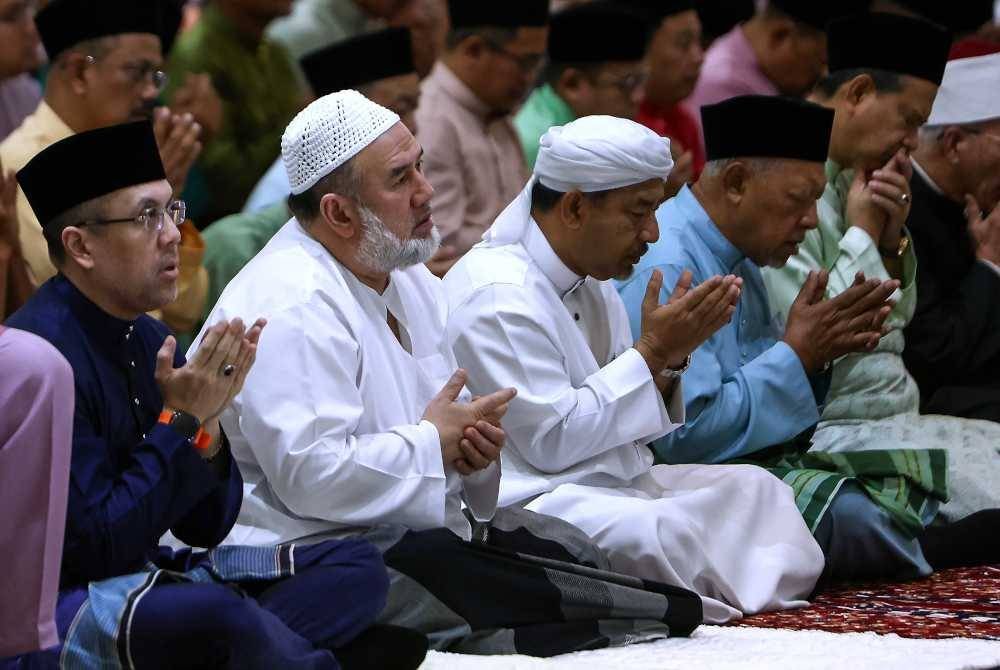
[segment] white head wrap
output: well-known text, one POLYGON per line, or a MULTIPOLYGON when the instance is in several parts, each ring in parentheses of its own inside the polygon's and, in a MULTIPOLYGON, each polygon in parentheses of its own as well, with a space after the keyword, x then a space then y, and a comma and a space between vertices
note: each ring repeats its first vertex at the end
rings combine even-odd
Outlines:
POLYGON ((355 90, 343 90, 319 98, 299 113, 286 128, 281 141, 282 156, 293 194, 301 194, 360 152, 400 120, 397 114, 371 101, 355 90))
POLYGON ((576 120, 564 126, 551 128, 542 136, 533 176, 519 195, 499 216, 482 238, 486 246, 498 246, 522 239, 530 217, 532 189, 536 180, 544 186, 559 192, 578 190, 587 193, 623 188, 656 178, 666 180, 673 166, 669 140, 633 121, 609 116, 588 116, 576 120))
POLYGON ((975 57, 958 59, 948 62, 941 85, 938 91, 927 126, 936 126, 970 124, 1000 118, 1000 53, 975 57))

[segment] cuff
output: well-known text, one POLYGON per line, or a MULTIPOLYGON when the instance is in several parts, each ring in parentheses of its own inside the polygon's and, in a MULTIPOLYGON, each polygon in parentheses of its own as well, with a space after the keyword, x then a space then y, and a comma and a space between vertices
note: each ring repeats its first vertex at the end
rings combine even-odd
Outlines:
POLYGON ((501 477, 501 468, 499 462, 493 462, 485 469, 462 478, 464 493, 463 498, 470 512, 476 521, 483 522, 491 520, 495 514, 497 508, 501 477))

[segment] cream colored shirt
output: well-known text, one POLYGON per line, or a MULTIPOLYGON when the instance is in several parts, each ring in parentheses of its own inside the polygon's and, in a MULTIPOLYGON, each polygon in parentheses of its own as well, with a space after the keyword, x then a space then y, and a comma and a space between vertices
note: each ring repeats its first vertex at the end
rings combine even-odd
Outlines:
MULTIPOLYGON (((25 119, 23 123, 0 144, 0 160, 5 171, 19 171, 37 154, 52 144, 73 135, 73 131, 43 100, 34 112, 25 119)), ((17 213, 19 236, 23 255, 34 283, 38 286, 57 272, 49 257, 48 249, 38 220, 19 186, 17 197, 17 213)))
POLYGON ((495 116, 455 74, 439 61, 422 84, 421 99, 416 114, 419 141, 424 149, 424 172, 435 190, 433 201, 434 216, 445 244, 455 246, 462 255, 476 244, 498 215, 520 192, 530 176, 518 137, 510 116, 495 116))

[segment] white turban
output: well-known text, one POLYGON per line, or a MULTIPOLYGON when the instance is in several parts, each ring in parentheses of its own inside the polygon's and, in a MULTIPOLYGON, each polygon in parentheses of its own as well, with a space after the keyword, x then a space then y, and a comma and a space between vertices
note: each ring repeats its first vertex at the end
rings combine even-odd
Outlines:
POLYGON ((1000 57, 1000 53, 953 60, 948 63, 927 124, 931 126, 958 125, 970 124, 1000 118, 1000 57))
POLYGON ((343 90, 319 98, 299 113, 286 128, 281 141, 282 156, 293 194, 301 194, 368 146, 400 120, 397 114, 373 102, 355 90, 343 90))
POLYGON ((553 190, 564 193, 569 191, 594 192, 624 188, 652 179, 666 180, 673 166, 669 140, 633 121, 609 116, 587 116, 563 126, 550 128, 542 137, 533 175, 524 190, 499 216, 482 238, 487 246, 499 246, 520 240, 525 232, 530 215, 532 189, 536 181, 553 190))

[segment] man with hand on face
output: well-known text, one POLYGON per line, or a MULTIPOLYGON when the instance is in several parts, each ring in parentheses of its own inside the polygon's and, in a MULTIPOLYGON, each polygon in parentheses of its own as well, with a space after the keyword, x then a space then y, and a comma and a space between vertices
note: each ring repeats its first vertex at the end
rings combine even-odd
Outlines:
POLYGON ((782 268, 766 268, 764 276, 773 310, 787 316, 810 273, 824 271, 830 275, 825 293, 832 298, 851 288, 859 272, 869 279, 899 280, 900 289, 885 325, 889 331, 874 350, 854 353, 834 361, 830 392, 811 445, 814 452, 848 452, 894 448, 947 449, 950 499, 942 508, 942 517, 952 521, 979 510, 1000 506, 1000 460, 996 456, 1000 427, 990 422, 919 416, 919 389, 903 363, 904 329, 913 316, 917 300, 917 259, 905 226, 911 204, 910 181, 913 170, 908 155, 917 148, 919 128, 928 120, 947 61, 950 39, 943 29, 920 19, 873 12, 840 19, 829 27, 830 75, 819 84, 815 97, 835 112, 826 171, 827 185, 818 206, 818 227, 806 232, 798 251, 782 268))
POLYGON ((421 99, 416 114, 419 140, 427 152, 424 169, 435 191, 435 214, 445 245, 452 247, 456 259, 472 248, 507 203, 515 197, 530 176, 511 116, 533 87, 545 56, 548 32, 548 0, 521 0, 507 3, 449 0, 451 26, 445 53, 422 84, 421 99))
POLYGON ((51 342, 72 366, 76 392, 65 538, 56 621, 62 646, 40 653, 72 666, 87 667, 114 662, 139 669, 193 667, 273 668, 277 667, 340 668, 336 654, 372 623, 385 602, 387 580, 384 565, 372 546, 359 540, 333 541, 309 547, 217 547, 231 530, 241 503, 243 483, 217 419, 240 390, 253 364, 264 319, 247 327, 238 318, 209 328, 199 353, 186 362, 163 324, 144 314, 171 301, 177 292, 178 226, 184 219, 184 202, 173 200, 150 122, 137 122, 79 133, 44 149, 18 173, 18 180, 43 225, 53 261, 59 270, 8 323, 51 342), (214 548, 207 554, 156 546, 168 530, 191 546, 214 548), (104 161, 101 170, 87 170, 97 155, 104 161))
POLYGON ((913 318, 905 330, 904 362, 921 389, 921 411, 1000 421, 1000 303, 996 299, 1000 283, 1000 97, 995 94, 1000 80, 1000 53, 949 61, 928 123, 921 131, 921 144, 911 157, 914 170, 910 184, 913 192, 913 206, 907 223, 919 263, 917 278, 917 304, 913 318))
POLYGON ((565 10, 552 16, 545 77, 546 83, 533 91, 514 120, 528 164, 533 168, 538 152, 540 138, 550 127, 563 125, 583 116, 604 115, 635 119, 647 71, 643 62, 650 29, 638 14, 619 7, 609 0, 599 2, 565 10))
POLYGON ((660 304, 661 276, 646 277, 641 328, 631 335, 624 306, 609 279, 628 277, 658 233, 654 212, 663 199, 665 181, 672 166, 668 141, 634 121, 592 115, 549 130, 543 137, 534 177, 476 247, 450 271, 444 282, 449 298, 447 337, 461 366, 467 369, 473 394, 499 385, 519 388, 502 425, 511 440, 504 452, 500 502, 564 519, 581 529, 608 554, 613 568, 623 573, 692 589, 702 596, 706 622, 722 622, 749 613, 803 605, 822 569, 822 554, 803 523, 788 487, 762 469, 751 466, 655 466, 647 443, 677 429, 685 420, 681 377, 691 352, 729 320, 740 292, 740 282, 730 274, 711 277, 693 289, 689 275, 675 280, 667 304, 660 304))
POLYGON ((577 529, 532 512, 495 513, 500 479, 499 457, 507 436, 499 424, 516 392, 508 387, 481 388, 482 398, 471 398, 463 389, 466 379, 444 337, 446 304, 440 282, 424 265, 441 243, 431 208, 434 191, 422 172, 423 150, 396 114, 349 90, 319 98, 295 118, 283 137, 283 155, 292 190, 288 203, 294 216, 225 289, 209 322, 262 312, 268 319, 267 335, 253 373, 222 418, 248 489, 231 541, 254 544, 315 542, 325 537, 358 536, 372 540, 381 548, 393 582, 382 621, 405 624, 431 635, 434 647, 474 653, 523 653, 542 656, 690 631, 701 619, 700 601, 687 591, 609 573, 606 559, 577 529))
MULTIPOLYGON (((164 168, 175 195, 179 196, 190 169, 200 150, 200 127, 190 115, 175 116, 167 108, 155 108, 156 100, 166 81, 162 68, 161 38, 171 28, 165 0, 138 2, 131 0, 52 0, 37 16, 38 31, 52 63, 46 82, 45 97, 34 112, 0 146, 0 161, 5 169, 19 170, 42 149, 75 133, 138 119, 153 119, 164 168)), ((201 312, 207 281, 200 261, 204 246, 192 224, 182 226, 180 291, 176 300, 163 307, 163 319, 178 332, 189 329, 201 312)), ((17 218, 22 252, 36 287, 56 273, 38 218, 21 190, 17 199, 17 218)), ((93 156, 96 165, 102 157, 93 156)))
POLYGON ((748 95, 702 109, 709 160, 700 180, 663 206, 658 213, 664 233, 643 259, 634 277, 620 286, 635 332, 641 328, 644 285, 658 271, 671 283, 693 271, 693 284, 700 285, 717 273, 731 273, 743 279, 743 294, 732 320, 696 350, 685 378, 686 424, 653 444, 659 460, 672 463, 754 462, 765 465, 794 489, 796 504, 826 556, 824 580, 913 576, 930 572, 914 535, 924 506, 936 508, 937 480, 920 478, 925 471, 944 477, 942 452, 876 453, 844 464, 808 455, 810 433, 818 420, 829 381, 824 372, 829 362, 851 352, 872 350, 881 336, 881 325, 891 309, 886 300, 898 286, 898 281, 867 280, 860 274, 850 288, 834 299, 825 299, 827 272, 810 272, 783 327, 771 313, 760 268, 782 266, 816 223, 816 200, 825 187, 824 170, 834 113, 804 100, 748 95), (864 491, 878 491, 879 479, 855 479, 847 474, 868 475, 895 469, 897 461, 919 463, 917 470, 903 470, 883 488, 892 493, 897 485, 915 501, 914 508, 880 508, 864 491), (893 522, 909 524, 909 535, 897 530, 893 522))

